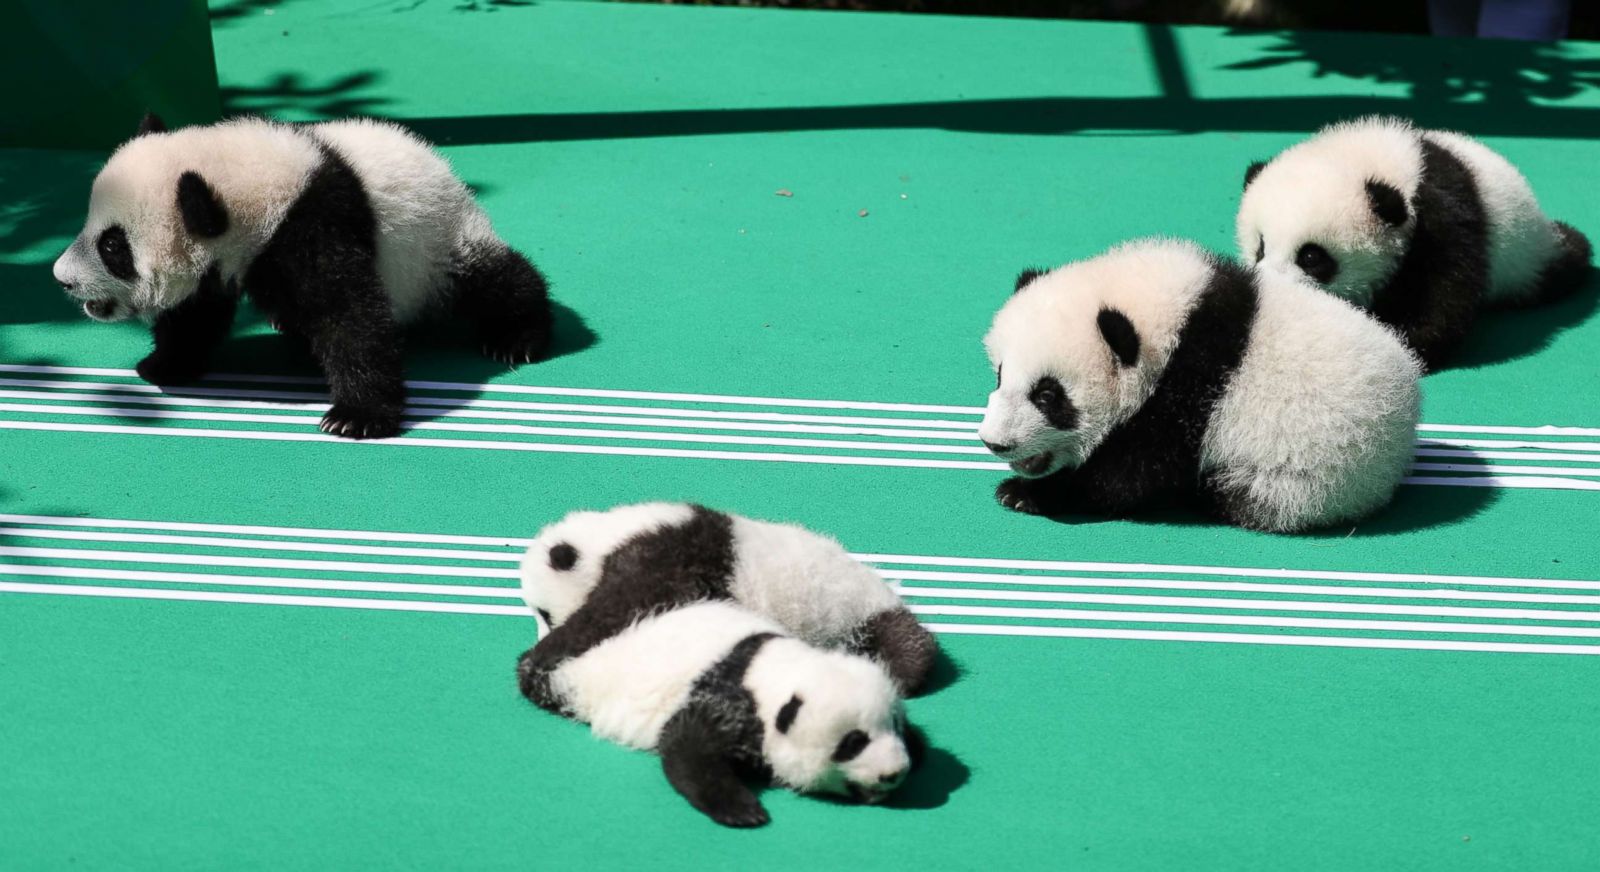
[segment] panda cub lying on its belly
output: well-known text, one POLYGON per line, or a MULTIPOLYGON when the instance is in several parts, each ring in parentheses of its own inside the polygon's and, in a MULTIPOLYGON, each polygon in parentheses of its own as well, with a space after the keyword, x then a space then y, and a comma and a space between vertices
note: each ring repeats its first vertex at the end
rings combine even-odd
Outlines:
POLYGON ((833 794, 863 802, 877 802, 898 787, 912 767, 919 740, 908 729, 894 683, 878 664, 860 656, 821 650, 784 635, 778 625, 730 601, 708 601, 633 613, 616 633, 581 649, 563 649, 560 656, 544 656, 543 642, 522 656, 517 670, 522 693, 541 707, 588 724, 596 735, 629 747, 659 752, 668 782, 696 808, 723 825, 738 827, 765 825, 769 816, 743 778, 762 775, 796 791, 833 794))
POLYGON ((549 344, 551 319, 545 278, 497 236, 469 190, 426 143, 391 123, 361 120, 294 126, 250 118, 168 132, 158 119, 148 115, 137 136, 117 149, 94 181, 86 226, 54 265, 54 277, 91 318, 105 322, 137 317, 152 325, 154 349, 136 368, 143 379, 161 385, 189 382, 205 374, 211 354, 229 332, 242 289, 281 331, 303 339, 329 381, 333 403, 321 422, 323 431, 350 438, 380 438, 398 433, 404 405, 401 328, 436 310, 452 310, 474 324, 485 354, 509 364, 542 358, 549 344))
POLYGON ((1294 531, 1357 519, 1387 504, 1411 463, 1420 402, 1418 361, 1393 332, 1337 298, 1268 274, 1255 274, 1186 242, 1145 239, 1057 269, 1023 273, 1010 300, 1000 309, 984 342, 998 377, 978 435, 1020 475, 1001 484, 995 494, 1003 506, 1030 513, 1120 515, 1195 496, 1229 522, 1266 531, 1294 531))
POLYGON ((546 657, 564 656, 616 634, 638 615, 656 608, 710 599, 733 599, 809 644, 861 653, 879 660, 908 695, 920 691, 939 650, 932 634, 918 622, 893 590, 875 571, 851 557, 836 541, 795 525, 759 521, 682 503, 647 503, 617 507, 605 512, 577 511, 543 529, 532 543, 521 565, 523 599, 555 629, 538 646, 546 657))

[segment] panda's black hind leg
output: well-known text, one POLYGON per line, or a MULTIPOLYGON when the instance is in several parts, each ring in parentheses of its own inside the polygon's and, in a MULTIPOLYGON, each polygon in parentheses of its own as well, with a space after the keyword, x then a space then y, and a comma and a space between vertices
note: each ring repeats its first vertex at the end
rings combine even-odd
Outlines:
POLYGON ((552 320, 545 277, 524 257, 504 244, 475 246, 458 254, 452 272, 456 310, 474 323, 485 355, 500 362, 512 365, 540 360, 549 349, 552 320))
POLYGON ((868 619, 857 634, 856 644, 851 647, 858 652, 875 658, 882 663, 905 695, 916 696, 924 689, 938 653, 938 646, 932 634, 905 608, 896 608, 879 612, 868 619))
POLYGON ((1540 277, 1534 300, 1540 303, 1551 302, 1564 298, 1582 287, 1591 274, 1593 251, 1591 243, 1580 231, 1563 222, 1555 221, 1554 225, 1560 240, 1560 250, 1557 256, 1547 267, 1540 277))

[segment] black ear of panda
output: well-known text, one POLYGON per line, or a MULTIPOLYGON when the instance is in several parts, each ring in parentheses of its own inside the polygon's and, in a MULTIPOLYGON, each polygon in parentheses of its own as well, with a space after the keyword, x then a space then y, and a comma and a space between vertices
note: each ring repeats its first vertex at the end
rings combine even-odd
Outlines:
POLYGON ((803 702, 798 695, 793 695, 791 699, 782 706, 775 719, 775 727, 781 733, 787 733, 793 722, 803 702))
POLYGON ((186 229, 191 235, 202 238, 214 238, 226 232, 228 225, 228 216, 215 193, 199 174, 189 170, 180 176, 177 195, 178 206, 186 229))
POLYGON ((1377 180, 1368 180, 1366 184, 1366 190, 1371 208, 1380 220, 1391 226, 1403 225, 1408 216, 1408 208, 1403 194, 1393 186, 1377 180))
POLYGON ((1046 270, 1035 268, 1026 268, 1020 272, 1016 279, 1014 287, 1014 293, 1020 291, 1035 279, 1044 274, 1046 270))
POLYGON ((1254 161, 1248 165, 1244 178, 1244 187, 1248 188, 1266 165, 1266 161, 1254 161))
POLYGON ((1137 332, 1129 319, 1119 311, 1107 308, 1101 310, 1097 319, 1100 332, 1122 366, 1131 367, 1137 362, 1140 346, 1140 340, 1137 332))
POLYGON ((156 113, 147 111, 142 118, 135 135, 140 136, 153 133, 162 133, 167 131, 168 127, 160 116, 156 113))
POLYGON ((548 561, 551 568, 558 571, 570 570, 577 562, 578 554, 575 548, 569 543, 561 542, 550 548, 548 555, 548 561))

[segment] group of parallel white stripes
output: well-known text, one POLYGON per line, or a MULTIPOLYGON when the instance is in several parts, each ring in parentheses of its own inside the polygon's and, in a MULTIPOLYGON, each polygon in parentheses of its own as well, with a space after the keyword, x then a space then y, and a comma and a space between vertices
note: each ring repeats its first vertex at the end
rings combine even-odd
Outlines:
MULTIPOLYGON (((369 445, 860 466, 1005 471, 976 439, 982 407, 888 402, 805 399, 411 380, 403 435, 369 445)), ((140 382, 133 370, 0 363, 0 429, 189 438, 349 443, 321 433, 315 427, 328 403, 318 379, 275 375, 217 375, 205 386, 165 389, 140 382)), ((1600 428, 1425 424, 1419 427, 1415 465, 1407 483, 1422 485, 1600 491, 1600 428)))
MULTIPOLYGON (((1269 568, 870 554, 855 555, 874 566, 937 633, 1385 649, 1408 649, 1535 654, 1600 654, 1600 581, 1269 568)), ((517 538, 0 514, 0 593, 514 616, 532 619, 518 597, 516 563, 526 543, 517 538)))

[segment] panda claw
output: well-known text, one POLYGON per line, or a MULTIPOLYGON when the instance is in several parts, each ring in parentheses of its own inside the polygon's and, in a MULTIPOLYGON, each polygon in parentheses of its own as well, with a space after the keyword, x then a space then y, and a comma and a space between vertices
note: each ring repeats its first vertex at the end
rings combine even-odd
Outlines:
POLYGON ((1011 478, 1002 482, 997 486, 995 494, 997 501, 1002 507, 1015 511, 1028 514, 1041 514, 1040 505, 1028 495, 1028 486, 1023 480, 1016 478, 1011 478))
POLYGON ((359 440, 385 438, 399 434, 399 419, 397 414, 383 409, 365 409, 335 404, 325 415, 319 427, 324 432, 339 437, 359 440))

